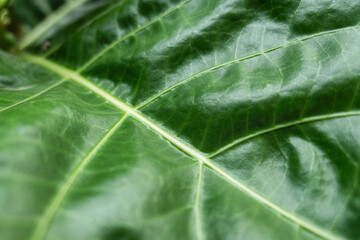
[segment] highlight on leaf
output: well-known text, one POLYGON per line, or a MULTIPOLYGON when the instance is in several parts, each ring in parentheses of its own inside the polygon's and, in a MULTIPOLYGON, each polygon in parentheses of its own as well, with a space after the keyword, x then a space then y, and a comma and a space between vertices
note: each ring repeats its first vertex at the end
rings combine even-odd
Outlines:
POLYGON ((9 3, 0 0, 0 7, 8 13, 2 22, 0 61, 0 227, 0 239, 12 240, 133 239, 246 240, 357 239, 360 234, 360 190, 359 186, 360 132, 360 63, 358 59, 360 52, 360 6, 357 0, 288 0, 282 1, 206 0, 38 0, 30 1, 14 0, 9 3), (6 34, 12 34, 11 42, 5 42, 6 34))

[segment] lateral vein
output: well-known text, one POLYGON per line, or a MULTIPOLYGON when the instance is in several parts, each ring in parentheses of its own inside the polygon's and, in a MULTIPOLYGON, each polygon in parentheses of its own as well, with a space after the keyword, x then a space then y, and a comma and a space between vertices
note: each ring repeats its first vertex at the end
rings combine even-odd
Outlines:
POLYGON ((197 185, 196 190, 195 202, 194 207, 195 211, 195 225, 197 237, 198 240, 204 240, 201 217, 200 204, 201 191, 203 178, 203 170, 204 166, 203 162, 199 162, 199 173, 197 185))
POLYGON ((175 146, 187 154, 213 170, 226 179, 240 190, 252 197, 254 199, 277 212, 283 216, 311 232, 323 238, 333 240, 339 240, 343 238, 327 231, 318 226, 312 224, 291 213, 288 212, 279 206, 265 198, 264 197, 236 179, 220 167, 215 164, 208 158, 200 152, 175 137, 157 125, 145 116, 132 107, 123 102, 119 99, 97 86, 87 79, 82 76, 78 73, 43 58, 26 54, 21 56, 26 60, 46 68, 55 73, 65 77, 68 77, 92 91, 96 94, 105 99, 120 109, 133 117, 166 139, 175 146))
POLYGON ((52 221, 60 207, 67 194, 75 181, 86 166, 88 164, 98 151, 106 142, 113 134, 126 119, 128 115, 126 114, 120 118, 116 123, 102 138, 95 146, 78 164, 66 180, 51 202, 49 206, 45 211, 41 218, 40 217, 39 223, 30 238, 30 240, 40 240, 44 239, 48 231, 50 225, 52 221))
POLYGON ((334 33, 351 30, 352 29, 356 29, 360 28, 360 26, 353 26, 355 27, 350 27, 333 30, 323 32, 310 35, 292 40, 293 41, 288 41, 283 44, 258 52, 248 55, 233 59, 229 61, 219 64, 213 66, 209 68, 203 70, 190 76, 183 79, 158 93, 154 95, 137 106, 136 109, 140 109, 144 107, 159 98, 163 95, 169 92, 173 89, 190 81, 198 77, 214 70, 222 68, 232 64, 241 62, 250 59, 260 56, 264 54, 272 52, 287 46, 308 40, 318 37, 334 33))
POLYGON ((306 123, 325 120, 330 119, 341 118, 345 117, 358 116, 360 115, 360 111, 350 111, 346 112, 342 112, 322 115, 304 118, 296 121, 287 122, 283 124, 278 124, 273 127, 256 132, 245 137, 240 138, 225 146, 219 149, 208 157, 208 158, 212 158, 230 149, 235 146, 251 139, 258 136, 263 135, 267 133, 293 126, 306 123))
POLYGON ((139 27, 125 35, 119 39, 113 42, 98 53, 95 55, 81 67, 78 70, 78 72, 81 72, 94 62, 103 55, 121 42, 122 42, 130 37, 143 30, 149 26, 160 20, 182 6, 191 1, 192 0, 186 0, 181 2, 177 5, 175 7, 171 8, 145 24, 139 27))
POLYGON ((63 79, 47 88, 33 95, 18 102, 8 106, 1 109, 0 108, 0 113, 4 111, 8 110, 14 107, 29 101, 38 97, 43 94, 60 85, 68 79, 64 78, 63 79))

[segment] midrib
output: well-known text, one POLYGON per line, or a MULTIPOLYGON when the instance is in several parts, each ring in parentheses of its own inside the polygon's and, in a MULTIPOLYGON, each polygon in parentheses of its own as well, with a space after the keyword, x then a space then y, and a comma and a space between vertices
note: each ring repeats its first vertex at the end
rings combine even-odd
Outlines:
POLYGON ((343 239, 327 231, 318 226, 312 224, 291 213, 288 212, 279 206, 265 198, 250 188, 233 177, 228 173, 213 162, 199 151, 190 147, 190 146, 173 136, 165 130, 160 127, 134 108, 128 105, 122 101, 99 87, 73 70, 64 67, 43 58, 27 54, 21 56, 28 61, 37 64, 63 77, 72 79, 72 80, 85 87, 112 104, 129 115, 130 115, 165 138, 175 146, 190 156, 196 159, 210 168, 226 179, 242 191, 261 203, 272 209, 290 220, 311 232, 325 239, 343 239))

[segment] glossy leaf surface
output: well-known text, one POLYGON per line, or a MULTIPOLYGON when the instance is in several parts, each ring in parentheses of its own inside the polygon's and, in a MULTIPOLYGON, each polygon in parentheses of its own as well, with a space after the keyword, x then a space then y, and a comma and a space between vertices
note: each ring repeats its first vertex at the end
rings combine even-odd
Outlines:
POLYGON ((360 132, 360 60, 360 5, 357 0, 286 1, 196 0, 147 0, 125 1, 87 1, 54 15, 41 27, 35 27, 23 48, 29 47, 31 53, 13 57, 3 52, 0 57, 0 207, 0 239, 209 239, 357 239, 360 234, 360 190, 359 186, 360 132), (54 43, 50 49, 40 49, 44 39, 54 43))

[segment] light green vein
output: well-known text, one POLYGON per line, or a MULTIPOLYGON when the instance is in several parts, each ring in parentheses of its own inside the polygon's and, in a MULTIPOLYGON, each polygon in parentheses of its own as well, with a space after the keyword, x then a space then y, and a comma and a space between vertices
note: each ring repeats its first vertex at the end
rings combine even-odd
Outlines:
POLYGON ((53 12, 51 11, 53 11, 50 5, 50 2, 41 0, 33 0, 37 5, 40 11, 41 10, 44 14, 49 15, 53 12))
POLYGON ((294 44, 314 38, 326 35, 349 30, 356 29, 360 28, 360 26, 353 26, 355 27, 350 27, 338 29, 334 30, 326 31, 319 33, 300 38, 295 39, 291 41, 285 42, 284 44, 259 52, 254 53, 249 55, 237 58, 223 63, 219 64, 213 66, 188 77, 165 89, 146 100, 135 108, 140 109, 151 103, 163 95, 180 86, 198 77, 214 70, 222 68, 232 64, 236 63, 266 54, 290 45, 294 44))
POLYGON ((47 17, 45 21, 44 21, 39 24, 20 41, 19 45, 19 49, 22 50, 26 48, 32 44, 45 33, 48 31, 56 24, 67 15, 70 13, 79 6, 87 0, 70 0, 60 8, 52 14, 47 17))
POLYGON ((29 101, 36 98, 45 93, 58 86, 67 80, 64 77, 63 79, 47 88, 33 95, 18 102, 8 106, 1 109, 0 108, 0 113, 4 111, 8 110, 14 107, 29 101))
MULTIPOLYGON (((314 234, 326 239, 335 240, 344 239, 332 233, 299 217, 294 214, 287 211, 264 197, 232 176, 220 167, 218 166, 200 152, 172 135, 164 129, 160 127, 134 108, 128 105, 109 93, 100 88, 79 74, 69 69, 63 67, 45 59, 40 57, 29 55, 23 55, 23 58, 31 62, 42 66, 64 77, 70 78, 92 91, 96 94, 105 99, 121 110, 130 115, 166 139, 175 146, 190 156, 207 166, 230 182, 240 190, 247 194, 260 203, 265 205, 286 218, 306 229, 314 234)), ((61 195, 57 201, 55 206, 61 204, 61 195)))
POLYGON ((81 72, 94 62, 103 55, 121 42, 122 42, 132 36, 158 21, 165 17, 177 9, 178 9, 182 6, 191 1, 192 0, 185 0, 180 3, 174 7, 169 9, 155 18, 143 25, 130 32, 119 39, 113 42, 98 53, 95 55, 87 62, 80 68, 79 67, 78 72, 81 72))
POLYGON ((204 239, 202 227, 201 213, 200 206, 200 201, 202 185, 203 177, 203 169, 204 167, 202 162, 199 162, 199 173, 197 185, 196 190, 195 203, 194 207, 195 217, 195 226, 197 237, 198 240, 202 240, 204 239))
MULTIPOLYGON (((105 9, 98 14, 99 15, 92 16, 92 18, 91 22, 88 22, 84 25, 80 27, 78 27, 76 31, 79 32, 84 29, 88 27, 93 23, 99 20, 99 19, 115 9, 123 5, 128 1, 126 0, 118 0, 118 2, 113 5, 110 5, 105 8, 107 9, 105 9)), ((42 55, 42 56, 47 57, 49 56, 63 46, 66 41, 61 41, 53 46, 42 55)))
POLYGON ((40 219, 35 230, 34 231, 30 239, 31 240, 40 240, 44 239, 47 233, 49 228, 52 221, 59 209, 63 201, 74 183, 80 174, 86 166, 96 154, 98 151, 106 142, 113 134, 118 128, 125 120, 127 117, 126 113, 103 137, 87 155, 80 161, 76 167, 71 173, 59 190, 52 200, 50 204, 40 219))
POLYGON ((267 133, 285 128, 290 127, 301 124, 312 122, 325 120, 339 118, 355 116, 359 116, 360 115, 360 111, 347 111, 349 112, 344 112, 328 114, 317 116, 310 117, 301 119, 299 120, 288 122, 281 124, 279 124, 273 127, 259 131, 242 138, 240 138, 225 146, 221 148, 209 156, 207 157, 212 158, 233 147, 248 140, 267 133))

